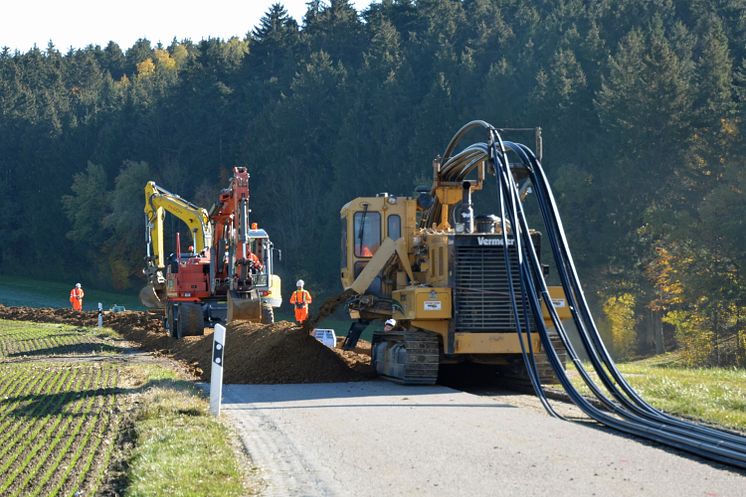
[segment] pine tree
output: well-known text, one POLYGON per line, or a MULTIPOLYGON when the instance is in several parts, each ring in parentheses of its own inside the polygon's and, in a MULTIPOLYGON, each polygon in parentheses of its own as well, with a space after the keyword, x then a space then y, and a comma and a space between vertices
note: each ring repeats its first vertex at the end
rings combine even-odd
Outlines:
POLYGON ((364 44, 363 27, 356 10, 349 0, 330 0, 328 5, 318 2, 309 2, 307 14, 304 18, 304 38, 309 48, 309 53, 323 51, 328 54, 332 61, 340 61, 346 67, 351 68, 359 66, 361 59, 361 52, 364 44))

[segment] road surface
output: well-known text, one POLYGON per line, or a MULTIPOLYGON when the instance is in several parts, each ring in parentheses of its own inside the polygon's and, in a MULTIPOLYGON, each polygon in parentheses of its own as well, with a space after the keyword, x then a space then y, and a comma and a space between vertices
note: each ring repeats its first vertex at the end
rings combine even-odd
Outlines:
POLYGON ((443 387, 406 387, 383 381, 351 383, 291 385, 225 385, 223 395, 223 413, 235 425, 264 485, 259 494, 267 497, 320 496, 386 497, 391 496, 573 496, 738 497, 746 495, 746 474, 610 432, 594 424, 557 420, 533 407, 510 402, 510 397, 475 395, 443 387))

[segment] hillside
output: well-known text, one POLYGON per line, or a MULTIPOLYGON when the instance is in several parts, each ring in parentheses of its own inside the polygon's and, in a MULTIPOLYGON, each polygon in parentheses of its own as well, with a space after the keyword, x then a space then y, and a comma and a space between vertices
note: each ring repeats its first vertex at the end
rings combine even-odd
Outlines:
MULTIPOLYGON (((250 167, 253 216, 284 252, 280 272, 287 282, 302 277, 319 296, 338 291, 338 209, 353 196, 387 191, 405 195, 427 180, 432 161, 456 129, 469 119, 484 119, 502 127, 542 126, 544 139, 544 162, 558 198, 574 256, 605 329, 620 356, 686 347, 694 364, 746 364, 744 246, 746 242, 746 158, 743 126, 746 95, 746 4, 745 0, 674 2, 592 0, 587 2, 517 2, 513 0, 385 0, 357 13, 347 0, 312 2, 300 26, 277 4, 241 39, 176 40, 168 46, 153 46, 146 38, 127 48, 111 43, 63 53, 53 46, 21 52, 0 51, 0 208, 7 214, 1 218, 0 272, 87 281, 89 285, 121 290, 139 288, 144 254, 142 187, 150 178, 200 205, 211 205, 234 163, 250 167), (734 353, 721 354, 723 340, 734 342, 734 353)), ((520 140, 534 147, 531 136, 516 136, 520 140)), ((171 222, 169 241, 179 225, 171 222)))

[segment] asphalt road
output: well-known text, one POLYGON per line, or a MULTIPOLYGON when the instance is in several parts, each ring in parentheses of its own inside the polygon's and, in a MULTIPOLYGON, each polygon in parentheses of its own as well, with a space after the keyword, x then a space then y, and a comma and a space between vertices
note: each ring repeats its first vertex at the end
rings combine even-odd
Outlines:
POLYGON ((297 385, 225 385, 223 395, 223 412, 236 427, 263 483, 260 496, 299 496, 541 496, 564 497, 603 496, 740 497, 746 494, 746 474, 607 431, 592 423, 559 421, 530 405, 510 401, 511 397, 475 395, 442 387, 406 387, 383 381, 352 383, 297 385))

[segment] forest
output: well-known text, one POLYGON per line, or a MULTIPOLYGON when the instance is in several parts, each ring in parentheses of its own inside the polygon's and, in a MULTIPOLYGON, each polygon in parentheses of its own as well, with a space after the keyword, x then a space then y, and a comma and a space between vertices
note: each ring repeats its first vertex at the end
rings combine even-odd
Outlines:
POLYGON ((542 127, 544 140, 544 166, 551 180, 585 290, 618 358, 680 349, 690 365, 746 365, 746 20, 746 0, 560 0, 379 0, 360 13, 346 0, 312 0, 300 24, 278 2, 240 39, 173 40, 167 47, 142 38, 130 47, 92 45, 62 51, 52 44, 24 52, 0 49, 0 233, 0 272, 61 281, 83 280, 86 284, 136 292, 144 282, 141 271, 145 254, 143 187, 148 179, 206 208, 227 184, 232 165, 246 165, 251 173, 252 217, 268 230, 283 256, 281 271, 287 293, 300 276, 320 300, 339 291, 339 208, 354 196, 386 192, 409 195, 417 184, 428 184, 432 161, 462 124, 477 118, 505 127, 542 127))

